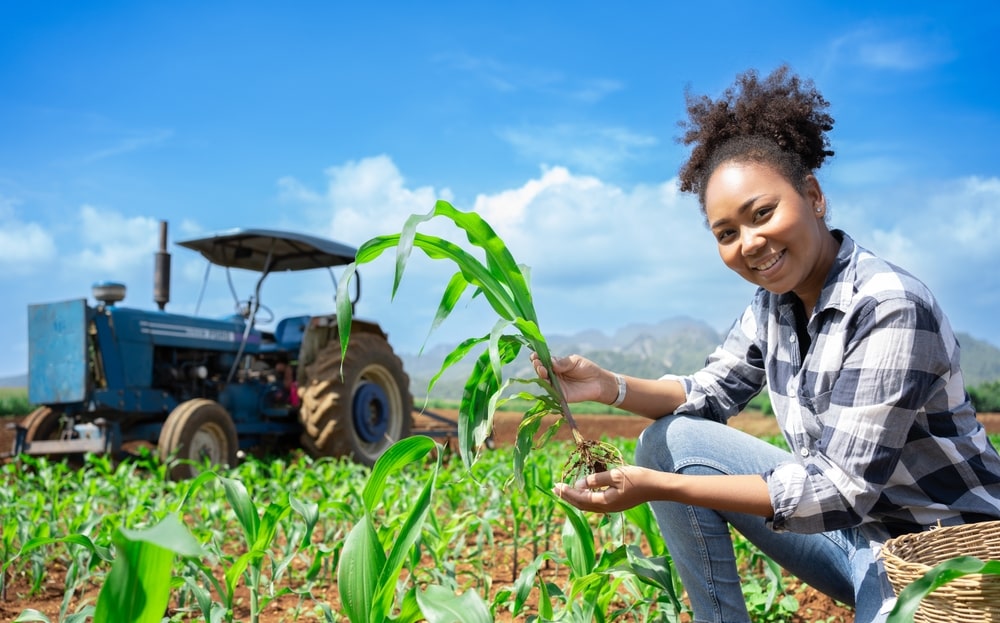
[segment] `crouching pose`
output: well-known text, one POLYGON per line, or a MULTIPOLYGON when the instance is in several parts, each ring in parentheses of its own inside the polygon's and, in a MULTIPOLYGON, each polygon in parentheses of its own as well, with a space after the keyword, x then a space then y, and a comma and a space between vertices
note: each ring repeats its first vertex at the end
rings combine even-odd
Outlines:
POLYGON ((697 194, 723 263, 758 288, 749 305, 701 370, 688 375, 646 379, 619 376, 578 355, 555 359, 553 368, 569 401, 602 401, 654 419, 639 439, 634 464, 556 486, 559 497, 583 510, 612 513, 649 501, 689 596, 695 622, 748 622, 730 536, 731 526, 790 572, 813 587, 855 608, 857 623, 884 621, 894 595, 876 554, 887 538, 936 526, 1000 519, 1000 459, 975 415, 965 390, 956 337, 931 292, 915 277, 859 246, 847 233, 827 226, 827 200, 815 173, 831 153, 826 133, 833 125, 826 102, 813 85, 782 67, 764 79, 748 71, 719 100, 689 96, 685 141, 693 150, 680 172, 681 190, 697 194), (765 386, 791 453, 725 425, 765 386))

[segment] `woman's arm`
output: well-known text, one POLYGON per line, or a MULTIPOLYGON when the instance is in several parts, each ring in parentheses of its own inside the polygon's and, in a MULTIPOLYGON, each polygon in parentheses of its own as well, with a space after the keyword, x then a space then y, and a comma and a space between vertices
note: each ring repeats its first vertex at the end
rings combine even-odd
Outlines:
MULTIPOLYGON (((602 368, 594 362, 579 355, 571 355, 567 357, 552 357, 553 370, 558 377, 560 386, 568 402, 595 401, 610 405, 615 402, 619 394, 618 376, 622 376, 625 386, 624 401, 617 406, 623 409, 653 419, 672 413, 687 399, 681 382, 667 379, 644 379, 616 374, 602 368)), ((532 353, 531 359, 537 374, 544 379, 550 377, 536 354, 532 353)))
POLYGON ((760 475, 687 475, 657 471, 635 466, 625 466, 608 471, 590 475, 571 485, 560 483, 553 489, 557 496, 582 510, 597 512, 617 512, 651 501, 670 501, 711 508, 716 510, 740 512, 770 518, 774 513, 766 482, 760 475))

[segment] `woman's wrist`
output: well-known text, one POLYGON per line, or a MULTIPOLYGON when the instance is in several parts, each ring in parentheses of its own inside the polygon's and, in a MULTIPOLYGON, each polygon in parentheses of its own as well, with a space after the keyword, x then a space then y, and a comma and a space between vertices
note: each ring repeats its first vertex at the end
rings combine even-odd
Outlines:
POLYGON ((618 407, 624 402, 627 391, 627 387, 625 379, 621 374, 614 373, 613 378, 615 382, 614 389, 615 392, 614 397, 608 404, 611 406, 618 407))

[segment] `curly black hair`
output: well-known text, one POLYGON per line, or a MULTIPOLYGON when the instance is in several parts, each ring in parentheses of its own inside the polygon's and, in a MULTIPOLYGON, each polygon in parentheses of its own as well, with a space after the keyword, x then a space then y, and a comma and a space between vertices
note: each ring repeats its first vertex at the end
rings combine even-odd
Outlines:
POLYGON ((678 140, 686 145, 693 145, 689 159, 682 166, 679 173, 681 191, 696 193, 703 207, 706 181, 718 165, 728 161, 759 162, 773 166, 800 191, 807 175, 819 168, 827 157, 833 156, 826 133, 832 129, 835 120, 826 111, 830 104, 818 91, 811 80, 804 80, 793 74, 787 65, 781 65, 763 80, 751 69, 738 76, 736 82, 715 102, 707 96, 693 96, 689 91, 685 94, 689 119, 678 123, 686 131, 678 140))

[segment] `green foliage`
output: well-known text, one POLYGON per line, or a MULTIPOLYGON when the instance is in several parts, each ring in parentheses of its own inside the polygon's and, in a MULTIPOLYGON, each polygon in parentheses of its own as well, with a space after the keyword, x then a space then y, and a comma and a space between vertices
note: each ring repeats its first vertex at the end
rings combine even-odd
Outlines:
MULTIPOLYGON (((560 413, 581 440, 552 368, 548 345, 540 330, 528 281, 528 269, 516 262, 505 244, 485 220, 474 212, 461 212, 445 201, 438 201, 429 213, 410 215, 399 234, 378 236, 364 243, 357 252, 355 262, 346 269, 337 291, 337 318, 342 351, 348 348, 353 311, 349 287, 358 266, 376 260, 385 250, 396 249, 393 298, 396 294, 412 250, 419 249, 432 259, 450 261, 457 269, 446 286, 430 331, 447 318, 467 290, 485 299, 499 318, 487 335, 466 339, 444 358, 440 371, 431 379, 428 393, 446 369, 478 351, 462 397, 458 427, 458 446, 463 462, 470 470, 492 431, 495 412, 514 393, 515 397, 535 402, 518 431, 518 442, 515 446, 515 464, 522 464, 526 455, 533 447, 540 417, 547 413, 560 413), (549 373, 549 382, 537 377, 528 379, 504 378, 503 369, 518 356, 523 347, 535 353, 549 373), (440 216, 456 226, 473 248, 471 252, 446 239, 417 232, 418 225, 440 216), (480 260, 473 252, 485 255, 485 261, 480 260)), ((523 473, 515 468, 515 477, 523 487, 523 473)))
MULTIPOLYGON (((81 468, 35 456, 0 465, 0 545, 1 577, 16 584, 7 602, 55 588, 67 596, 54 622, 83 623, 93 616, 94 604, 81 604, 78 599, 86 588, 106 582, 119 555, 116 530, 157 525, 170 515, 183 519, 183 525, 206 555, 176 552, 169 583, 171 620, 202 621, 253 620, 281 598, 283 621, 349 621, 347 607, 331 607, 337 575, 381 549, 387 564, 367 570, 373 602, 400 622, 422 617, 431 622, 482 620, 484 607, 493 620, 680 621, 689 616, 679 580, 647 505, 603 517, 572 511, 551 494, 552 480, 575 446, 557 439, 532 453, 525 465, 526 488, 500 488, 513 458, 513 449, 504 445, 479 457, 480 482, 472 479, 461 461, 431 456, 426 438, 405 443, 373 471, 348 461, 291 456, 263 461, 252 457, 225 473, 204 472, 191 481, 171 482, 155 454, 124 463, 91 455, 81 468), (230 600, 234 588, 241 584, 260 593, 256 602, 230 600), (512 580, 500 580, 495 569, 499 561, 517 561, 512 580), (373 527, 378 541, 368 540, 359 524, 373 527), (433 480, 433 495, 423 493, 433 480), (389 593, 376 588, 393 584, 389 593), (400 559, 404 572, 395 573, 400 559), (289 608, 291 598, 301 605, 289 608)), ((754 585, 754 620, 774 622, 789 602, 785 584, 777 589, 758 563, 741 567, 745 584, 754 585)), ((737 533, 735 548, 749 559, 761 560, 737 533)), ((612 439, 626 453, 634 452, 635 439, 612 439)), ((25 610, 22 621, 48 621, 47 616, 25 610)), ((159 545, 178 545, 183 536, 159 545)))
POLYGON ((18 416, 25 415, 31 412, 33 406, 28 402, 27 390, 23 388, 0 388, 0 416, 18 416))
POLYGON ((973 405, 977 412, 982 413, 993 413, 1000 412, 1000 381, 987 382, 975 387, 968 387, 967 389, 973 405))
POLYGON ((971 556, 961 556, 944 561, 929 570, 921 577, 912 582, 900 592, 897 601, 888 618, 886 623, 912 623, 922 600, 936 589, 958 578, 971 574, 980 574, 992 576, 1000 576, 1000 561, 984 561, 971 556))
POLYGON ((766 391, 761 391, 752 399, 747 406, 747 409, 759 411, 766 415, 775 415, 768 392, 766 391))
POLYGON ((169 514, 156 525, 146 529, 134 530, 119 527, 114 536, 116 557, 100 591, 95 609, 93 623, 113 623, 119 621, 131 621, 137 623, 159 623, 162 619, 170 597, 170 585, 175 555, 198 557, 204 556, 205 552, 175 515, 169 514))

